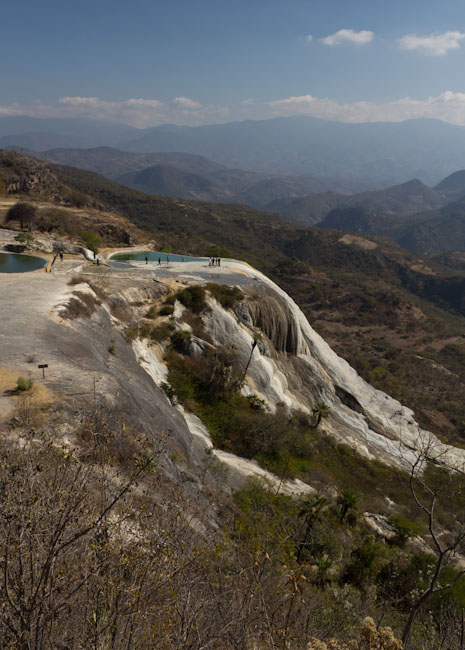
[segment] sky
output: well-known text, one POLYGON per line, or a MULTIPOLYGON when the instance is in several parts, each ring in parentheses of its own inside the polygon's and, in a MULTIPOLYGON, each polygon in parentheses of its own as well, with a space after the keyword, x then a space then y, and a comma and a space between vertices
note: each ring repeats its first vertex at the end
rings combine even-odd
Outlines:
POLYGON ((309 115, 325 119, 356 122, 391 121, 424 117, 465 125, 465 2, 461 0, 390 0, 247 0, 81 0, 77 3, 64 0, 18 0, 2 5, 0 51, 0 115, 29 115, 33 117, 84 117, 112 120, 143 128, 165 123, 194 125, 293 115, 309 115))

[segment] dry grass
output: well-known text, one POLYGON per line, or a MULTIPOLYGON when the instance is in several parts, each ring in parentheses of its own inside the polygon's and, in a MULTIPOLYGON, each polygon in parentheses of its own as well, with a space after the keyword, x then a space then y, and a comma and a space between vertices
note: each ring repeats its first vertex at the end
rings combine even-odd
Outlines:
POLYGON ((121 322, 128 322, 132 319, 133 315, 131 309, 123 299, 117 296, 112 296, 108 298, 107 302, 112 316, 121 322))
POLYGON ((81 275, 75 275, 70 278, 68 282, 68 286, 72 286, 80 284, 88 283, 87 279, 83 276, 81 275))
POLYGON ((96 297, 88 293, 80 292, 74 292, 74 294, 66 305, 58 314, 63 318, 71 320, 78 318, 90 318, 97 308, 101 303, 96 297))

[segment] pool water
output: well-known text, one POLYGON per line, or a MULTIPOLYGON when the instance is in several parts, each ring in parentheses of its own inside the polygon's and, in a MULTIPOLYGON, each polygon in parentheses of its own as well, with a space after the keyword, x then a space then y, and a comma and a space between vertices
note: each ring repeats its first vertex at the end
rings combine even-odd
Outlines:
POLYGON ((122 253, 113 255, 110 259, 117 261, 144 261, 146 256, 150 262, 156 261, 157 263, 160 258, 161 263, 174 262, 181 262, 206 261, 209 259, 205 257, 193 257, 185 255, 185 256, 169 253, 146 251, 134 253, 122 253))
POLYGON ((46 264, 46 260, 36 257, 11 253, 0 253, 0 273, 18 273, 35 271, 41 268, 46 264))

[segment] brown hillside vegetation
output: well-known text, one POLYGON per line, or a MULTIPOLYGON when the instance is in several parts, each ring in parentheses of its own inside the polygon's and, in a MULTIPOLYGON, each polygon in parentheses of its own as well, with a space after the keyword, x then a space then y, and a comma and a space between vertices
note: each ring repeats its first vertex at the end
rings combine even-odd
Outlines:
POLYGON ((452 270, 430 259, 419 258, 389 243, 361 238, 349 242, 336 233, 296 227, 271 215, 243 206, 190 202, 147 195, 127 189, 93 173, 54 165, 62 195, 59 208, 71 213, 71 220, 59 215, 52 218, 52 231, 59 232, 61 218, 72 235, 75 217, 79 217, 79 229, 94 230, 103 237, 105 246, 153 239, 158 250, 166 249, 188 254, 232 256, 246 260, 272 277, 298 302, 311 322, 336 350, 352 364, 373 385, 392 394, 414 410, 420 423, 458 444, 463 444, 465 430, 463 357, 465 353, 465 275, 461 269, 452 270), (87 206, 80 208, 69 207, 69 197, 78 195, 87 206))

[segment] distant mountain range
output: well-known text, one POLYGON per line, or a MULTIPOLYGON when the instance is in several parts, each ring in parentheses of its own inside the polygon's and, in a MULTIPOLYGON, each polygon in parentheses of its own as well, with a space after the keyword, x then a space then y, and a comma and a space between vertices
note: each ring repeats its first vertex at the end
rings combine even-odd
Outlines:
POLYGON ((330 189, 346 192, 350 191, 350 182, 307 177, 284 176, 230 168, 199 155, 180 153, 138 153, 121 151, 110 147, 102 147, 86 149, 76 148, 59 148, 43 151, 34 151, 28 148, 13 146, 7 148, 44 160, 49 163, 68 165, 99 173, 130 188, 149 193, 185 199, 242 203, 265 209, 270 202, 278 198, 293 198, 330 189))
POLYGON ((345 124, 301 117, 198 127, 161 126, 151 129, 138 129, 124 125, 88 120, 44 120, 17 117, 0 119, 0 143, 55 164, 69 165, 96 172, 130 188, 153 194, 192 200, 245 204, 293 219, 306 226, 342 229, 368 236, 390 237, 403 247, 419 253, 433 254, 465 249, 465 171, 456 171, 465 168, 465 129, 433 120, 415 120, 392 124, 345 124), (72 142, 74 146, 43 148, 49 142, 72 142), (389 179, 401 177, 410 181, 390 185, 389 179), (110 143, 95 147, 88 144, 110 143), (118 149, 122 142, 127 150, 118 149))
POLYGON ((398 184, 410 178, 417 178, 426 184, 433 185, 456 170, 465 168, 465 127, 453 125, 436 120, 417 119, 396 123, 374 123, 356 124, 333 122, 304 116, 193 127, 165 125, 147 129, 140 129, 111 122, 80 119, 37 119, 19 116, 0 118, 0 147, 17 146, 43 151, 55 148, 84 148, 108 146, 136 153, 164 153, 179 152, 204 156, 216 162, 230 167, 273 174, 344 180, 355 191, 398 184))

